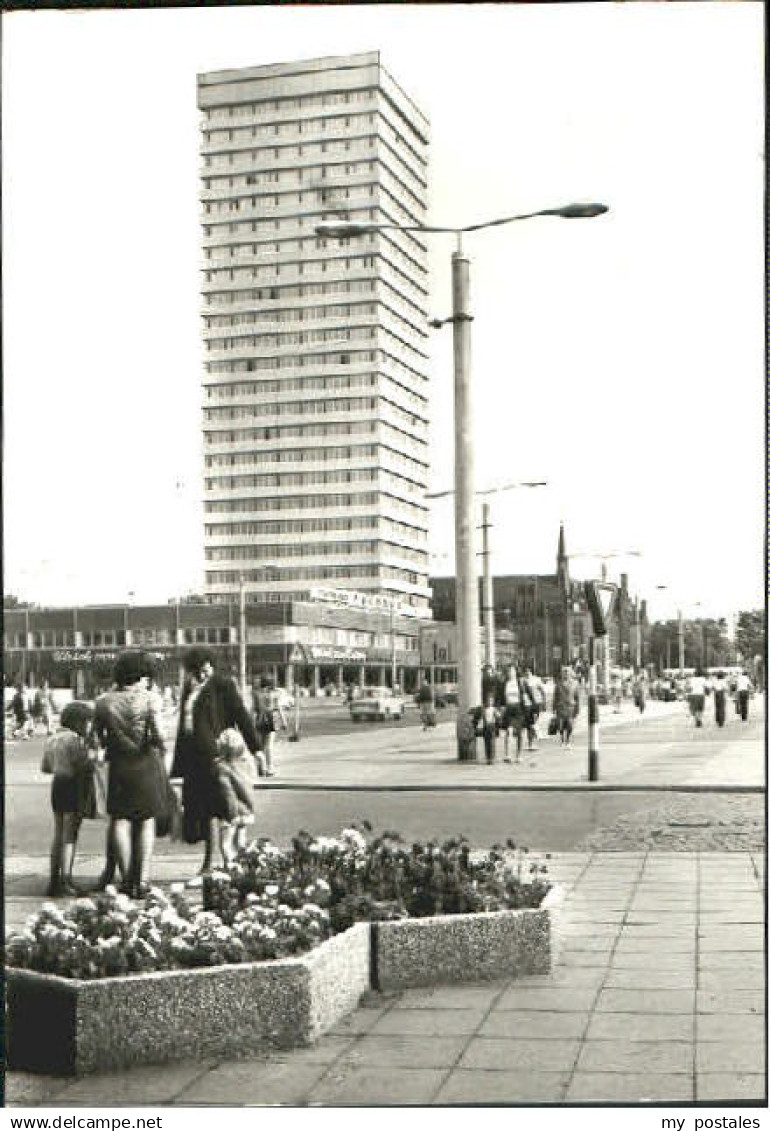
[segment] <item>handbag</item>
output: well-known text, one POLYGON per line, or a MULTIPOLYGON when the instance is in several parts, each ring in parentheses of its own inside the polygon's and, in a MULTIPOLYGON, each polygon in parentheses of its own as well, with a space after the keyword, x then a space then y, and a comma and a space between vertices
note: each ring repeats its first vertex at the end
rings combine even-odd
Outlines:
POLYGON ((550 719, 548 725, 548 736, 554 736, 558 733, 559 729, 559 724, 557 716, 553 715, 550 719))
POLYGON ((82 791, 79 807, 79 815, 85 819, 103 819, 107 817, 107 804, 109 765, 104 761, 93 760, 88 763, 83 772, 82 781, 82 791))

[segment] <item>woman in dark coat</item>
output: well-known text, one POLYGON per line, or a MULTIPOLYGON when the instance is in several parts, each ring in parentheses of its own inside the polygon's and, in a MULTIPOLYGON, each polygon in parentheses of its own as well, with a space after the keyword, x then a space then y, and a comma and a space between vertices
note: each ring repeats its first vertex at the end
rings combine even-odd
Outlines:
POLYGON ((211 870, 217 820, 226 820, 228 816, 227 804, 218 782, 216 767, 218 755, 217 740, 224 730, 235 727, 240 732, 250 752, 256 754, 258 743, 253 724, 233 680, 214 673, 213 654, 206 648, 191 648, 183 659, 186 678, 180 705, 179 725, 171 776, 183 779, 184 838, 190 844, 204 839, 205 849, 201 875, 211 870))
POLYGON ((155 818, 164 814, 167 803, 164 773, 162 763, 165 748, 156 716, 154 700, 149 692, 146 661, 140 653, 125 652, 118 657, 114 672, 115 688, 96 699, 93 727, 94 735, 104 748, 109 767, 107 809, 110 818, 109 843, 122 876, 124 890, 134 897, 146 894, 155 833, 155 818))

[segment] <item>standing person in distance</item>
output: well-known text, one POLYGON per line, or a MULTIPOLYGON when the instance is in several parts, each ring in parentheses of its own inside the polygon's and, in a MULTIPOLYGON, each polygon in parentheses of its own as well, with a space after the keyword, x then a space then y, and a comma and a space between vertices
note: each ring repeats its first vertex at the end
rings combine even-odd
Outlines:
POLYGON ((686 689, 690 712, 693 717, 696 728, 702 727, 705 707, 705 700, 707 689, 707 682, 701 669, 697 668, 694 674, 686 681, 686 689))
POLYGON ((213 655, 207 648, 195 647, 188 650, 183 661, 186 677, 180 705, 179 722, 171 778, 182 778, 183 824, 184 838, 189 844, 204 840, 204 857, 199 875, 190 885, 195 886, 202 884, 202 876, 210 872, 219 821, 229 819, 228 805, 218 782, 218 764, 222 756, 216 742, 224 731, 232 727, 240 732, 250 753, 255 757, 258 745, 256 732, 234 681, 215 672, 213 655))
POLYGON ((541 710, 545 709, 545 690, 541 679, 530 668, 526 666, 522 682, 524 686, 525 698, 525 722, 527 733, 529 751, 536 751, 538 747, 537 721, 541 710))
POLYGON ((527 726, 526 704, 530 704, 531 695, 523 680, 519 677, 516 667, 511 665, 508 671, 508 678, 504 687, 504 704, 502 720, 502 724, 505 730, 504 751, 504 762, 511 763, 510 750, 511 737, 515 736, 516 744, 515 764, 520 762, 523 743, 523 733, 527 726))
POLYGON ((569 668, 563 667, 554 691, 553 710, 557 720, 561 746, 566 749, 571 749, 571 738, 573 731, 573 721, 579 712, 579 694, 577 682, 575 681, 569 668))
POLYGON ((725 671, 718 671, 712 682, 712 688, 714 696, 715 720, 717 726, 721 728, 725 725, 726 719, 726 709, 728 686, 725 671))
POLYGON ((254 708, 255 716, 255 724, 261 739, 261 751, 265 766, 265 776, 275 776, 274 761, 274 752, 276 725, 276 720, 283 729, 287 730, 287 722, 281 705, 280 698, 271 679, 264 678, 255 696, 254 708))
POLYGON ((748 718, 749 697, 752 689, 752 684, 745 670, 742 670, 737 676, 735 682, 736 704, 737 711, 742 721, 746 722, 748 718))
POLYGON ((638 674, 634 682, 633 691, 634 702, 641 714, 643 714, 646 708, 647 686, 646 673, 642 669, 638 674))

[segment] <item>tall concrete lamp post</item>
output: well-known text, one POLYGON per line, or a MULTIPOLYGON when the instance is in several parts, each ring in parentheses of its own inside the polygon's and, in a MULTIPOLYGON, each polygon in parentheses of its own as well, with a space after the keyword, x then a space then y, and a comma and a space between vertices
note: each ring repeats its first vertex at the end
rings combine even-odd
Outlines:
POLYGON ((447 227, 342 221, 319 223, 315 228, 317 235, 343 238, 388 230, 413 231, 429 234, 453 234, 458 242, 452 257, 452 315, 445 319, 435 319, 430 324, 436 329, 449 322, 453 329, 454 382, 455 478, 456 615, 458 633, 458 721, 457 730, 458 758, 462 761, 475 760, 475 739, 468 715, 481 701, 478 625, 478 604, 475 523, 475 472, 471 375, 470 300, 470 261, 462 247, 462 235, 535 217, 550 216, 571 219, 596 217, 609 210, 603 203, 574 204, 504 217, 464 227, 447 227))

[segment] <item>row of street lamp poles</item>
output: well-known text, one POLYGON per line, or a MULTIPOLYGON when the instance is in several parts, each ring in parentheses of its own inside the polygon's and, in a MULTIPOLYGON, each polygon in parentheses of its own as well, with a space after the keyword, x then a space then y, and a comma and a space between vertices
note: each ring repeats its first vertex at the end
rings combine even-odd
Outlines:
POLYGON ((425 234, 450 234, 456 236, 456 249, 452 255, 452 315, 443 319, 433 319, 430 324, 437 329, 450 322, 453 332, 454 405, 454 457, 456 600, 456 619, 458 638, 458 714, 457 735, 459 760, 475 760, 475 741, 468 713, 480 704, 481 696, 481 668, 479 652, 477 575, 475 525, 475 460, 473 430, 473 402, 471 376, 470 295, 470 261, 462 246, 462 235, 538 217, 556 217, 566 219, 581 219, 598 217, 608 211, 608 206, 598 203, 574 203, 563 206, 503 217, 463 227, 444 227, 420 224, 412 225, 342 221, 324 222, 315 226, 317 235, 344 238, 388 230, 413 231, 425 234))

